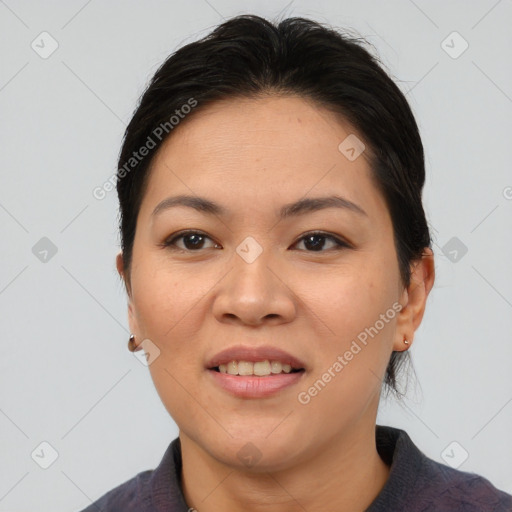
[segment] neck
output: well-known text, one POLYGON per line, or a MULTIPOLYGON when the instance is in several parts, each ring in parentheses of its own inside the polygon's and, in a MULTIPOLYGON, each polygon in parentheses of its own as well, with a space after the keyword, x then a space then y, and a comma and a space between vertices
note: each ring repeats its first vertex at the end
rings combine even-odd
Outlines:
POLYGON ((183 463, 182 476, 182 486, 186 502, 199 512, 211 512, 221 510, 228 512, 240 511, 249 512, 295 512, 299 511, 318 512, 328 510, 349 510, 353 512, 366 510, 385 485, 389 475, 389 468, 378 455, 375 440, 375 422, 367 422, 365 426, 358 424, 350 432, 345 431, 337 437, 326 441, 321 449, 292 467, 277 471, 256 472, 225 464, 212 457, 181 431, 180 436, 183 463))

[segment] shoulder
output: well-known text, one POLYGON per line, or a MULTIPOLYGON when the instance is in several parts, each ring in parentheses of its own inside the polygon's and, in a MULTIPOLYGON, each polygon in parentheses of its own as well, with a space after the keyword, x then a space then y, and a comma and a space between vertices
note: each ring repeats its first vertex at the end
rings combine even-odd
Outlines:
POLYGON ((377 426, 376 434, 377 448, 381 456, 390 467, 390 475, 388 481, 370 509, 371 512, 380 512, 386 510, 407 510, 407 512, 512 512, 512 496, 496 488, 490 481, 479 475, 458 470, 427 457, 413 442, 405 431, 391 427, 377 426))
POLYGON ((421 511, 440 510, 450 511, 479 512, 512 512, 512 496, 498 489, 487 479, 474 473, 460 471, 425 457, 423 469, 418 479, 416 488, 418 503, 425 506, 417 509, 421 511))
POLYGON ((102 496, 81 512, 97 512, 100 510, 103 512, 116 512, 120 511, 127 512, 141 512, 146 504, 143 490, 153 474, 153 470, 148 470, 140 473, 109 491, 102 496))
POLYGON ((149 512, 165 510, 171 512, 180 512, 188 510, 180 487, 179 478, 182 464, 181 457, 181 447, 179 438, 175 438, 169 445, 158 466, 153 470, 147 470, 140 473, 109 491, 81 512, 149 512))

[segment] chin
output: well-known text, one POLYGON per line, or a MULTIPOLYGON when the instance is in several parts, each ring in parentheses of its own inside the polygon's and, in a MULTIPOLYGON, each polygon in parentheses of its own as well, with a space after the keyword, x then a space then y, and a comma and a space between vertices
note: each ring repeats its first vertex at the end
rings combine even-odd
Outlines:
POLYGON ((221 463, 238 471, 245 471, 253 473, 259 473, 280 471, 297 464, 300 457, 297 449, 304 446, 304 437, 295 438, 285 431, 279 433, 275 432, 268 434, 276 425, 275 421, 271 428, 257 431, 249 435, 247 431, 230 429, 233 437, 226 436, 216 436, 212 439, 201 438, 196 441, 214 458, 221 463))

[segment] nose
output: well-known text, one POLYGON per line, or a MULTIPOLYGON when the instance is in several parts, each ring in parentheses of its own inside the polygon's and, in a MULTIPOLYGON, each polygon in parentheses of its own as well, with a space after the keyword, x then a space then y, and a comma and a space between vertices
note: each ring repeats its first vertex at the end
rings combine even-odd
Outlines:
POLYGON ((233 324, 257 326, 265 323, 276 325, 290 322, 296 317, 297 301, 292 289, 292 284, 287 282, 280 274, 278 267, 264 252, 254 261, 249 263, 236 254, 233 260, 233 268, 220 283, 213 304, 213 313, 217 320, 224 323, 228 322, 233 324))

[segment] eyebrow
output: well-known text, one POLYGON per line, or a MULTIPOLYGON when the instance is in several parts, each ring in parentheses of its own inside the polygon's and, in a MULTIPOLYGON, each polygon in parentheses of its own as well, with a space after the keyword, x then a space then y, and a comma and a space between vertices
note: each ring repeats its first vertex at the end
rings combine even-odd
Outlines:
MULTIPOLYGON (((301 199, 293 203, 287 204, 280 209, 279 216, 282 219, 317 211, 328 208, 337 208, 344 209, 362 216, 368 217, 368 214, 357 204, 341 196, 336 195, 326 196, 327 197, 309 198, 301 199)), ((218 216, 227 215, 229 212, 226 208, 204 197, 184 195, 179 195, 166 198, 158 204, 152 212, 152 216, 155 217, 160 213, 173 207, 184 206, 206 214, 218 216)))

